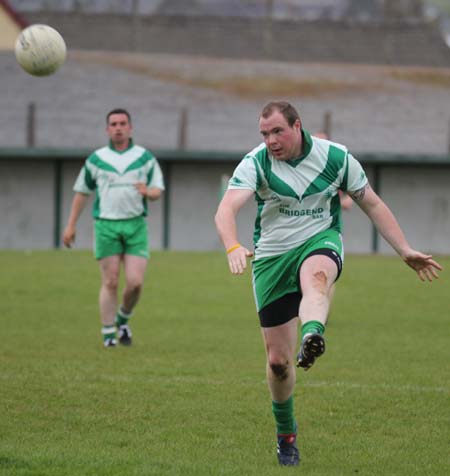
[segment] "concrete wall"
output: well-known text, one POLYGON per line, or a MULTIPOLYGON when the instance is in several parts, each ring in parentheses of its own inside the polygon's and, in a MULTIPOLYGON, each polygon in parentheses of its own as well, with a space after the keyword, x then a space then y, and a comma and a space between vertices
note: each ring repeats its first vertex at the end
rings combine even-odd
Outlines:
POLYGON ((27 20, 31 23, 47 23, 58 29, 65 39, 69 49, 88 49, 120 51, 135 51, 151 53, 170 53, 235 58, 244 58, 304 62, 318 62, 411 65, 450 67, 450 52, 439 31, 437 24, 419 21, 406 23, 402 22, 366 23, 335 21, 307 21, 273 20, 265 18, 252 18, 200 16, 170 16, 160 15, 135 17, 116 14, 98 14, 51 12, 27 12, 27 20))
MULTIPOLYGON (((213 219, 220 197, 222 176, 231 174, 237 162, 231 160, 202 162, 189 160, 173 162, 160 160, 169 182, 169 189, 164 200, 150 204, 150 241, 153 249, 161 249, 164 245, 164 237, 168 238, 169 249, 177 250, 221 250, 222 246, 216 234, 213 219), (164 216, 168 211, 167 234, 165 235, 164 216)), ((400 166, 366 163, 362 160, 372 186, 379 186, 379 192, 398 218, 412 246, 434 253, 450 254, 450 161, 442 164, 419 165, 411 163, 400 166)), ((54 247, 57 224, 55 217, 55 160, 10 159, 4 158, 0 161, 0 249, 46 249, 54 247)), ((345 247, 347 253, 371 253, 373 245, 372 225, 356 205, 349 211, 344 211, 345 247)), ((61 230, 67 221, 73 193, 72 187, 82 163, 82 159, 61 161, 61 193, 60 224, 61 230)), ((256 207, 252 201, 240 213, 238 223, 241 243, 251 247, 256 207)), ((90 210, 92 201, 79 220, 76 248, 91 249, 93 241, 90 210)), ((379 253, 393 253, 380 237, 379 253)))

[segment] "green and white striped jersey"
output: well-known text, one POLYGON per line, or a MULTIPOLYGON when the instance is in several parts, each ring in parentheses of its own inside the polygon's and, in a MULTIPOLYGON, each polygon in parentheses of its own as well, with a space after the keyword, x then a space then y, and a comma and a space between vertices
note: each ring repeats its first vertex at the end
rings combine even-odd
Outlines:
POLYGON ((113 220, 126 219, 147 215, 147 200, 135 189, 135 184, 139 182, 146 183, 148 187, 154 187, 164 190, 164 182, 160 166, 153 154, 139 145, 134 145, 130 140, 130 147, 124 151, 117 151, 110 145, 96 150, 86 160, 84 166, 80 172, 74 186, 74 191, 89 194, 96 191, 93 209, 93 217, 113 220))
POLYGON ((249 189, 254 191, 257 204, 257 215, 255 223, 254 235, 255 259, 281 254, 302 244, 318 233, 328 229, 334 229, 341 233, 341 210, 338 190, 353 192, 359 190, 367 184, 366 175, 361 165, 347 150, 345 146, 323 139, 313 137, 303 129, 304 154, 296 160, 280 161, 273 158, 264 143, 255 148, 244 157, 235 170, 229 182, 228 189, 249 189))

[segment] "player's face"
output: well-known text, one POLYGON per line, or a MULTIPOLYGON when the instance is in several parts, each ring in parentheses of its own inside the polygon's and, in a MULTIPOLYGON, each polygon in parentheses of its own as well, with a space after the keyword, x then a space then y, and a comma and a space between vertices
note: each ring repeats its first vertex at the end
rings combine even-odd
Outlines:
POLYGON ((115 147, 120 149, 128 147, 129 140, 131 136, 132 128, 127 115, 122 113, 117 114, 113 114, 109 116, 107 127, 107 133, 112 142, 115 147))
POLYGON ((284 161, 296 158, 300 156, 302 148, 301 122, 297 119, 291 128, 287 122, 283 115, 278 111, 274 111, 268 118, 261 117, 259 123, 260 131, 263 137, 265 143, 269 151, 275 159, 284 161))

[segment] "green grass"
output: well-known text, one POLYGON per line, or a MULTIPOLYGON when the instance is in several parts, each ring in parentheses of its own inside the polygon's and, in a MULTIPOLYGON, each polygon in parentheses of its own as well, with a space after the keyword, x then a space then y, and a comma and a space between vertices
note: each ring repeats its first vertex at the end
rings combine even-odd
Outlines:
MULTIPOLYGON (((133 320, 135 342, 132 348, 102 349, 97 306, 99 272, 90 252, 66 251, 22 253, 0 251, 0 368, 0 476, 55 476, 270 475, 292 474, 313 475, 449 475, 450 403, 449 287, 446 272, 433 284, 420 282, 396 257, 347 257, 343 276, 339 283, 327 331, 327 352, 309 372, 297 372, 296 409, 300 431, 299 443, 303 458, 300 469, 278 468, 274 448, 274 426, 264 370, 265 358, 253 301, 249 274, 237 278, 229 275, 224 255, 220 253, 153 253, 144 293, 133 320)), ((450 258, 440 258, 448 270, 450 258)))

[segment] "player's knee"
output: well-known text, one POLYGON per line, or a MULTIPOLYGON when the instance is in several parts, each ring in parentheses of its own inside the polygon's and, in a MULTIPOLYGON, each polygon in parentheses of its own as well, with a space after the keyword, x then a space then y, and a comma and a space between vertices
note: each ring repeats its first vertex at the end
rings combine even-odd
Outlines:
POLYGON ((313 285, 316 290, 323 294, 327 294, 328 292, 329 287, 327 274, 323 271, 318 271, 313 274, 313 285))
POLYGON ((109 277, 104 281, 104 285, 109 291, 116 292, 117 292, 119 284, 119 280, 118 277, 109 277))
POLYGON ((139 294, 142 288, 142 283, 137 281, 131 281, 127 283, 127 285, 128 291, 134 294, 139 294))
POLYGON ((283 381, 287 379, 288 375, 289 365, 287 361, 282 362, 278 360, 274 360, 269 362, 269 365, 271 370, 273 374, 278 380, 283 381))

